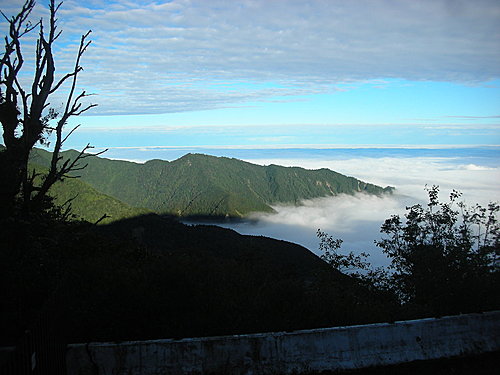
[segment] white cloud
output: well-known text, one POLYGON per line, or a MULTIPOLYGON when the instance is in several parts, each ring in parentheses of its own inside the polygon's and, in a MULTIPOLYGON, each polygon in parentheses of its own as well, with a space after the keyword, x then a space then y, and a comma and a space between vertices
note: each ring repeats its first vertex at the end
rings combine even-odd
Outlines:
POLYGON ((463 169, 473 171, 493 171, 497 169, 495 168, 487 167, 479 165, 473 164, 469 164, 462 166, 463 169))
POLYGON ((404 214, 404 207, 412 202, 406 197, 397 196, 387 197, 378 197, 361 194, 351 196, 347 195, 303 201, 301 206, 275 206, 276 214, 255 214, 251 217, 256 221, 235 224, 223 225, 234 229, 243 234, 262 235, 285 240, 299 244, 318 254, 318 241, 315 230, 320 229, 335 237, 344 240, 342 251, 369 252, 371 255, 369 260, 374 266, 387 265, 387 259, 375 245, 373 241, 380 238, 379 229, 384 220, 394 214, 404 214))
MULTIPOLYGON (((337 83, 384 78, 471 82, 487 81, 498 77, 500 72, 500 4, 495 0, 417 1, 326 1, 226 1, 222 0, 200 1, 175 0, 167 2, 141 1, 85 2, 72 0, 64 2, 60 12, 60 28, 64 31, 57 57, 60 73, 66 72, 72 63, 79 36, 91 28, 94 42, 83 60, 85 71, 81 76, 80 86, 99 95, 95 100, 102 104, 93 113, 154 113, 219 108, 256 100, 266 100, 334 90, 337 83), (220 82, 254 82, 244 87, 220 88, 220 82), (262 82, 280 83, 280 89, 261 87, 262 82)), ((3 1, 2 9, 12 14, 19 5, 19 0, 3 1)), ((34 16, 43 14, 41 3, 34 16)))
POLYGON ((339 195, 339 196, 309 200, 303 201, 298 207, 280 205, 273 207, 277 213, 275 214, 260 214, 256 216, 260 219, 273 224, 286 223, 291 225, 332 230, 344 233, 357 232, 355 223, 360 222, 371 222, 375 221, 377 224, 382 220, 399 211, 401 201, 403 201, 402 197, 379 197, 365 194, 349 195, 339 195))

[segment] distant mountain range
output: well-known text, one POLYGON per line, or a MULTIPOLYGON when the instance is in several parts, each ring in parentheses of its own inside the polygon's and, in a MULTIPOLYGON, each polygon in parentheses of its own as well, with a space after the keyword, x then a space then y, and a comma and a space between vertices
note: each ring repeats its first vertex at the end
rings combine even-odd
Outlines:
MULTIPOLYGON (((88 216, 85 212, 105 203, 106 207, 114 207, 114 219, 132 216, 134 212, 144 213, 150 211, 182 217, 199 216, 222 217, 244 217, 253 212, 273 212, 272 206, 278 204, 299 204, 302 200, 341 194, 352 194, 360 192, 377 195, 390 194, 394 188, 390 187, 383 188, 327 169, 309 170, 297 167, 284 167, 275 165, 261 166, 235 159, 197 154, 188 154, 174 161, 152 160, 142 164, 91 156, 85 159, 87 167, 77 173, 81 179, 69 179, 55 187, 52 193, 60 202, 80 192, 79 197, 74 200, 73 207, 79 206, 77 214, 84 217, 88 216), (143 208, 138 210, 133 207, 143 208)), ((37 148, 32 154, 31 163, 44 167, 49 166, 51 153, 37 148)), ((69 149, 60 155, 65 159, 74 159, 79 153, 69 149)))

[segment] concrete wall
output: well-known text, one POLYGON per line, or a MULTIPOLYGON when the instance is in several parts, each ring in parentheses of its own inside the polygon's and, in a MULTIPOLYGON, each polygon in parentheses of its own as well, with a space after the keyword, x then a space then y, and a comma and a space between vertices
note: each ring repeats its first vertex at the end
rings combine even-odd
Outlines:
POLYGON ((354 369, 378 365, 387 365, 411 361, 442 358, 500 350, 500 311, 480 314, 471 314, 433 319, 426 319, 388 323, 298 331, 289 333, 272 333, 173 340, 162 340, 135 342, 74 344, 69 346, 67 354, 68 374, 150 375, 165 374, 289 374, 329 370, 354 369))

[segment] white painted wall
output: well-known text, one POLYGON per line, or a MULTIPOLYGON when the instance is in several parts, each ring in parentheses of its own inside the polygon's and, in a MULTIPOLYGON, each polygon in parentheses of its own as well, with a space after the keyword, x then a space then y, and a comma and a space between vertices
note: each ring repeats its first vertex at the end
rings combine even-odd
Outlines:
POLYGON ((426 319, 388 323, 298 331, 289 333, 272 333, 173 340, 163 340, 111 343, 72 344, 68 348, 67 357, 68 375, 100 374, 105 375, 213 374, 250 375, 282 374, 345 369, 357 369, 372 366, 396 364, 404 362, 442 358, 500 350, 500 311, 477 314, 470 314, 434 319, 426 319))

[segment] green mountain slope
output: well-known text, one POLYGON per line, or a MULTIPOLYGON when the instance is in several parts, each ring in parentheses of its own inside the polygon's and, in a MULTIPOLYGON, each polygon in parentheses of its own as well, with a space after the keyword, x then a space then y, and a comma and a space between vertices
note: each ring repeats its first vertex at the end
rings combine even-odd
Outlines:
MULTIPOLYGON (((93 157, 86 158, 87 168, 78 172, 82 180, 101 192, 136 207, 144 207, 159 213, 180 216, 200 215, 241 217, 253 212, 271 212, 273 204, 296 204, 305 199, 360 192, 379 195, 392 192, 392 187, 382 188, 326 169, 310 170, 296 167, 260 166, 234 159, 196 154, 188 154, 174 161, 151 160, 144 164, 93 157)), ((43 165, 47 165, 50 153, 37 149, 33 156, 33 161, 43 165)), ((75 158, 77 151, 67 151, 61 154, 65 158, 75 158)))
MULTIPOLYGON (((88 184, 80 179, 67 178, 54 184, 49 191, 49 195, 54 198, 54 202, 59 206, 66 207, 68 203, 71 204, 71 214, 79 219, 83 219, 89 222, 94 223, 99 220, 101 224, 106 224, 114 221, 152 213, 149 209, 133 207, 117 199, 98 191, 88 184), (100 220, 105 215, 104 219, 100 220)), ((35 160, 40 163, 40 158, 35 157, 30 164, 30 168, 34 168, 42 175, 48 172, 47 168, 32 162, 35 160)))
POLYGON ((119 200, 99 192, 88 184, 78 179, 67 179, 62 182, 58 182, 51 187, 49 194, 54 197, 56 205, 63 205, 69 200, 71 200, 71 213, 77 217, 93 223, 97 221, 105 215, 107 216, 100 223, 104 224, 123 219, 146 214, 152 212, 146 209, 133 207, 119 200))

